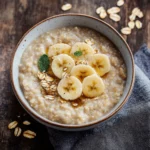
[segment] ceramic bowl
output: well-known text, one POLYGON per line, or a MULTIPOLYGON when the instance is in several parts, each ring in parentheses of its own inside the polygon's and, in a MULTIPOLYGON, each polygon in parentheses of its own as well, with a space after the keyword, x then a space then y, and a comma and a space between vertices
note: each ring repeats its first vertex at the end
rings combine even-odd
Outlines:
POLYGON ((53 127, 53 128, 62 130, 73 131, 88 129, 93 127, 98 124, 102 123, 106 121, 117 113, 122 107, 126 102, 130 95, 134 82, 134 62, 133 58, 132 53, 127 43, 117 31, 111 26, 103 21, 93 17, 85 15, 79 14, 62 14, 64 15, 59 15, 48 18, 40 22, 34 26, 24 34, 24 35, 19 42, 15 50, 11 66, 11 80, 14 92, 20 103, 25 110, 34 118, 41 123, 49 127, 53 127), (19 66, 22 55, 27 46, 35 39, 42 34, 53 29, 64 27, 68 27, 66 26, 82 26, 87 27, 93 29, 107 37, 107 38, 113 42, 121 53, 125 62, 127 69, 127 79, 124 91, 122 96, 120 100, 112 110, 98 120, 82 125, 67 125, 54 122, 51 121, 45 118, 36 112, 29 104, 25 98, 19 84, 18 76, 19 74, 18 66, 19 66))

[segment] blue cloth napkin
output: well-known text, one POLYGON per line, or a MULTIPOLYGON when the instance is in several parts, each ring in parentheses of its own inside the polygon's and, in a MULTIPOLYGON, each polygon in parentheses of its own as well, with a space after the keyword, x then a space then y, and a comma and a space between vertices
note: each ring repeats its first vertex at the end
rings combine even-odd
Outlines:
POLYGON ((135 83, 133 91, 128 101, 120 111, 113 118, 106 122, 102 125, 100 125, 93 129, 85 131, 79 132, 70 132, 60 131, 49 128, 48 129, 49 136, 50 142, 54 147, 54 149, 59 150, 146 150, 150 149, 150 50, 148 50, 147 46, 143 45, 138 52, 134 55, 136 65, 135 70, 136 75, 135 78, 135 83))

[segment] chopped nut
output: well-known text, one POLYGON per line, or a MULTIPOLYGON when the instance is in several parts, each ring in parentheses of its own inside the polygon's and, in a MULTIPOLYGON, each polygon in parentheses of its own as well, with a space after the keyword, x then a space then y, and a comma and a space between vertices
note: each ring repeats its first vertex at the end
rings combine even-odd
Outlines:
POLYGON ((131 20, 128 24, 128 25, 130 29, 134 29, 135 25, 136 24, 132 21, 131 20))
POLYGON ((72 106, 77 107, 78 105, 78 103, 72 102, 72 104, 71 102, 72 106))
POLYGON ((85 42, 89 45, 93 45, 95 43, 93 41, 89 39, 85 39, 85 42))
POLYGON ((45 80, 48 82, 52 82, 54 79, 51 77, 47 75, 46 74, 45 80))
POLYGON ((138 29, 141 29, 142 27, 142 22, 138 20, 136 20, 135 24, 138 29))
POLYGON ((30 130, 27 130, 23 132, 23 136, 26 138, 33 139, 31 138, 35 138, 36 134, 36 133, 30 130))
POLYGON ((54 96, 52 95, 45 95, 44 98, 48 100, 54 100, 54 96))
POLYGON ((28 121, 23 121, 23 124, 25 125, 29 125, 32 124, 28 121))
POLYGON ((56 91, 57 88, 56 85, 51 85, 50 88, 52 91, 56 91))
POLYGON ((136 17, 140 12, 140 9, 136 7, 136 9, 135 7, 132 11, 132 15, 133 13, 136 17))
POLYGON ((117 6, 121 6, 124 5, 124 0, 118 0, 117 5, 117 6))
POLYGON ((106 18, 107 14, 105 10, 101 12, 100 15, 99 15, 101 19, 102 19, 106 18))
POLYGON ((21 128, 17 127, 16 127, 14 131, 14 135, 17 137, 19 137, 20 136, 22 131, 21 128))
POLYGON ((140 19, 141 18, 144 16, 143 12, 140 11, 137 15, 140 19))
POLYGON ((52 56, 52 61, 55 57, 56 56, 52 56))
POLYGON ((9 122, 8 129, 12 129, 16 127, 18 124, 18 122, 16 121, 14 121, 10 123, 9 122))
POLYGON ((134 21, 136 18, 137 17, 133 14, 129 16, 129 19, 132 21, 134 21))
POLYGON ((66 67, 62 69, 64 70, 62 71, 67 71, 68 68, 66 67))
POLYGON ((108 14, 115 14, 119 12, 120 12, 120 8, 118 7, 113 7, 107 10, 108 14))
POLYGON ((66 11, 71 9, 72 7, 72 5, 68 3, 66 4, 65 4, 60 8, 64 11, 66 11))
POLYGON ((122 79, 126 79, 126 74, 124 70, 122 69, 124 68, 120 68, 119 70, 119 74, 122 79))
POLYGON ((58 97, 58 101, 62 104, 68 102, 66 101, 60 97, 58 97))
POLYGON ((41 82, 41 86, 44 88, 48 88, 49 86, 49 84, 45 81, 47 80, 42 80, 41 82))
POLYGON ((83 60, 78 60, 77 62, 76 60, 76 65, 83 64, 87 65, 89 63, 87 61, 83 60))
POLYGON ((124 27, 126 28, 122 28, 121 31, 124 35, 128 35, 131 34, 131 29, 128 27, 124 27))
POLYGON ((97 54, 98 52, 97 48, 96 50, 95 48, 94 53, 97 54))
POLYGON ((68 77, 68 75, 65 71, 64 73, 63 71, 62 76, 64 78, 68 77))
POLYGON ((98 98, 100 97, 96 97, 92 99, 97 100, 100 99, 98 98))
POLYGON ((110 16, 110 20, 111 19, 116 22, 120 21, 121 19, 121 17, 117 14, 110 14, 109 18, 110 16))
POLYGON ((96 13, 99 14, 100 14, 103 9, 104 11, 104 7, 100 6, 102 7, 98 7, 96 10, 96 13))
POLYGON ((38 78, 41 80, 45 79, 45 73, 38 72, 38 78))

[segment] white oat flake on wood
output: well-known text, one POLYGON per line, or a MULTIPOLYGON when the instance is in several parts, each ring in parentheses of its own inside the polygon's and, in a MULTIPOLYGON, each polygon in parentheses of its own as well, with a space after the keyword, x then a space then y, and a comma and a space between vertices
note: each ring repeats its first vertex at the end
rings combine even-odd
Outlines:
POLYGON ((121 7, 120 6, 124 5, 124 0, 118 0, 117 5, 117 6, 121 7))
POLYGON ((121 17, 117 14, 110 14, 109 18, 110 16, 110 20, 111 19, 116 22, 120 21, 121 19, 121 17))
POLYGON ((96 13, 99 14, 102 12, 103 9, 104 11, 104 7, 100 6, 102 7, 98 7, 96 10, 96 13))
POLYGON ((125 34, 123 35, 127 35, 131 34, 131 29, 128 27, 123 28, 121 29, 121 33, 125 34))
POLYGON ((142 27, 142 22, 138 20, 136 20, 135 24, 138 29, 141 29, 142 27))
POLYGON ((100 16, 101 19, 103 19, 107 17, 107 14, 105 10, 101 12, 99 16, 100 16))
POLYGON ((129 23, 128 21, 128 26, 132 29, 134 29, 135 25, 134 21, 130 21, 129 23))
POLYGON ((107 10, 108 14, 115 14, 120 12, 120 8, 118 7, 114 7, 110 8, 107 10))
POLYGON ((60 8, 64 11, 66 11, 71 9, 72 7, 72 5, 68 3, 66 4, 65 4, 60 8))

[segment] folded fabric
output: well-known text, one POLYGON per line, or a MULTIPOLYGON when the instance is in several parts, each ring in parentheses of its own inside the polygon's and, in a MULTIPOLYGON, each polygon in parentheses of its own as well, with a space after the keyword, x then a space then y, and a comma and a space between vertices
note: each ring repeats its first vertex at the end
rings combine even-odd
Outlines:
POLYGON ((90 130, 79 132, 70 132, 60 131, 49 128, 47 128, 49 135, 50 142, 56 150, 146 150, 150 149, 150 52, 145 44, 143 45, 138 52, 134 55, 136 67, 135 68, 135 84, 131 95, 128 101, 120 111, 112 118, 101 125, 101 124, 95 128, 90 130))

